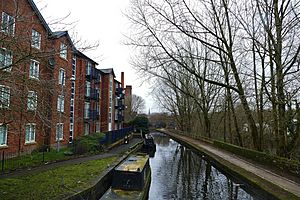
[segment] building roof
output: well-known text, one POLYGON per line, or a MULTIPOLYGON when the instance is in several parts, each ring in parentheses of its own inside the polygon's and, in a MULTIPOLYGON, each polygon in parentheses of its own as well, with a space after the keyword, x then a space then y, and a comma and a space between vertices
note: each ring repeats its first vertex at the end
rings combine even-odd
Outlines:
POLYGON ((46 30, 47 30, 48 34, 48 35, 52 35, 52 31, 48 25, 44 18, 37 7, 33 0, 28 0, 28 2, 34 11, 34 12, 37 16, 46 30))
POLYGON ((107 68, 105 69, 100 69, 101 72, 105 74, 113 74, 114 78, 115 76, 113 68, 107 68))
POLYGON ((115 170, 120 171, 140 172, 143 171, 144 168, 146 164, 149 159, 149 156, 145 154, 141 154, 137 155, 132 155, 129 157, 119 165, 117 166, 115 170))
POLYGON ((78 50, 76 49, 74 52, 77 56, 87 59, 91 62, 96 65, 100 65, 98 63, 87 56, 78 50))

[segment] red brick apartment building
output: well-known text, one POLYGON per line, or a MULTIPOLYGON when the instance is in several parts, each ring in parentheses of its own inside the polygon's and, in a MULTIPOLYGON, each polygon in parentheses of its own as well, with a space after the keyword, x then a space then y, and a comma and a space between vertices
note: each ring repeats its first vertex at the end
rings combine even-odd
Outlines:
POLYGON ((25 153, 45 145, 47 146, 66 145, 79 135, 89 134, 122 128, 122 116, 124 101, 122 95, 124 85, 115 80, 113 69, 96 69, 97 63, 80 52, 75 48, 67 31, 53 32, 48 25, 32 0, 1 0, 0 5, 0 120, 0 150, 13 153, 25 153))

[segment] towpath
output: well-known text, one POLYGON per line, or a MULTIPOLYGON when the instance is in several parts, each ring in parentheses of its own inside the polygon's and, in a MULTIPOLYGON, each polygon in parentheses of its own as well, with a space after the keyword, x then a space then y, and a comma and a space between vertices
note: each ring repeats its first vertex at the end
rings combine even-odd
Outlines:
POLYGON ((268 167, 260 165, 252 161, 247 160, 240 157, 227 151, 217 148, 205 142, 185 136, 173 133, 165 130, 161 132, 163 132, 174 138, 185 142, 195 146, 204 151, 204 153, 208 153, 212 158, 216 160, 222 164, 228 163, 233 170, 238 169, 235 167, 241 168, 240 172, 247 174, 248 178, 250 174, 252 180, 259 183, 259 185, 269 192, 274 194, 281 199, 285 199, 289 195, 282 194, 286 192, 290 193, 295 195, 288 199, 300 199, 300 184, 298 179, 292 180, 286 177, 280 175, 270 170, 268 167))

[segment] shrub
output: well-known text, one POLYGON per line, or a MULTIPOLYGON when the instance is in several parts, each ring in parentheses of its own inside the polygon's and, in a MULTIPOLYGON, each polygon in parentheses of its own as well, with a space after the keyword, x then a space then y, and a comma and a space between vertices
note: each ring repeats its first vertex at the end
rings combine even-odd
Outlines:
POLYGON ((92 153, 99 152, 103 151, 103 147, 100 143, 100 141, 104 138, 104 134, 102 133, 96 133, 94 134, 86 135, 74 140, 74 144, 73 149, 74 154, 79 154, 92 153))

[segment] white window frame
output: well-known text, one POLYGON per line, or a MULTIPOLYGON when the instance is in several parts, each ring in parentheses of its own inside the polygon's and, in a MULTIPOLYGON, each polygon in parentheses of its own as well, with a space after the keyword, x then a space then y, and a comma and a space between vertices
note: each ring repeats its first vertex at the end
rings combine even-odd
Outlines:
POLYGON ((32 29, 32 33, 31 44, 32 47, 39 49, 41 48, 41 33, 37 31, 34 29, 32 29))
POLYGON ((35 79, 39 79, 39 62, 35 60, 31 60, 30 64, 29 73, 29 77, 35 79))
POLYGON ((86 76, 87 75, 92 75, 92 63, 91 62, 87 62, 86 76))
POLYGON ((10 87, 4 85, 0 85, 0 108, 9 108, 10 104, 10 87), (6 102, 4 105, 3 103, 6 101, 6 102))
POLYGON ((63 135, 64 129, 63 125, 65 124, 61 123, 57 123, 56 126, 56 141, 61 140, 63 140, 63 135))
POLYGON ((60 57, 64 59, 67 59, 67 45, 65 45, 62 41, 60 44, 60 57))
POLYGON ((57 111, 60 112, 64 112, 64 96, 62 95, 58 95, 57 104, 57 111))
POLYGON ((89 133, 90 129, 90 124, 88 123, 84 123, 84 135, 89 135, 90 131, 89 133))
POLYGON ((61 85, 65 85, 66 76, 65 71, 65 69, 64 68, 60 68, 59 73, 58 81, 59 79, 58 84, 61 85))
POLYGON ((36 133, 36 124, 34 123, 27 123, 25 127, 25 144, 34 143, 35 143, 36 133))
POLYGON ((37 92, 33 91, 28 91, 28 97, 27 106, 27 110, 34 111, 37 109, 37 92))
POLYGON ((99 133, 101 129, 100 122, 98 120, 96 123, 96 133, 99 133))
POLYGON ((4 124, 0 124, 0 147, 7 146, 7 142, 8 130, 8 125, 4 124), (4 143, 1 142, 4 141, 4 143))
POLYGON ((90 117, 90 102, 85 102, 84 107, 84 119, 89 119, 90 117))
POLYGON ((2 12, 1 25, 1 32, 3 32, 9 35, 12 35, 13 37, 15 30, 15 18, 12 16, 4 12, 2 12))
POLYGON ((11 71, 12 67, 11 68, 12 64, 13 58, 12 52, 4 48, 1 48, 0 51, 0 70, 2 69, 4 71, 11 71), (8 67, 9 66, 11 67, 8 67))
POLYGON ((88 98, 89 97, 91 96, 91 82, 87 81, 86 80, 85 94, 88 98))

